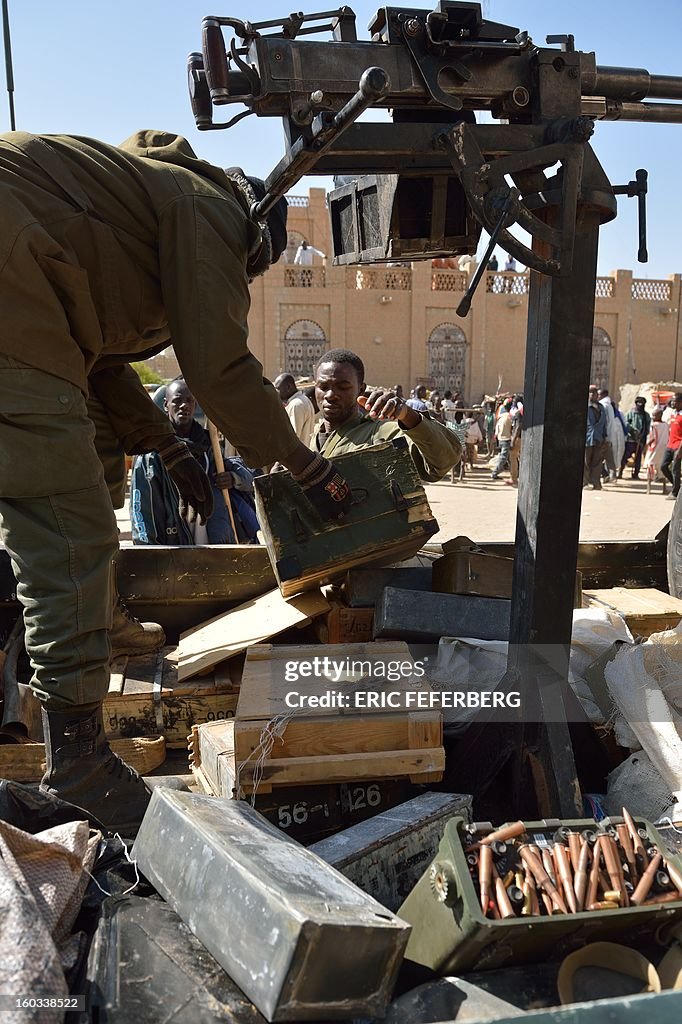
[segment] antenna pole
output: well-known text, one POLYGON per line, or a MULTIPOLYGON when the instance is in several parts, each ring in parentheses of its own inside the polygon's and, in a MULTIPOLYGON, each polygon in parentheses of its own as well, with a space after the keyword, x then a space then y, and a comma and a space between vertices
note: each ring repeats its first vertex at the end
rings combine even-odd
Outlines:
POLYGON ((10 32, 8 4, 8 0, 2 0, 2 9, 3 31, 7 87, 10 117, 10 126, 12 131, 16 130, 14 102, 14 86, 10 32))

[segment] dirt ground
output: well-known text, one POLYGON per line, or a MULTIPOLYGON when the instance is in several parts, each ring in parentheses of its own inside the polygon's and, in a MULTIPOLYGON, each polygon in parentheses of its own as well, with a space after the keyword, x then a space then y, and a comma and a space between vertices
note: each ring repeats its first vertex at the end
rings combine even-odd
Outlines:
MULTIPOLYGON (((442 541, 462 533, 479 543, 490 541, 514 541, 515 531, 517 489, 503 483, 507 473, 496 481, 491 480, 489 469, 480 466, 462 482, 454 484, 446 481, 426 486, 429 501, 440 526, 440 532, 433 537, 434 541, 442 541)), ((624 539, 653 539, 670 518, 674 504, 661 495, 661 483, 655 484, 651 494, 647 495, 646 482, 642 480, 635 481, 623 478, 616 484, 607 484, 599 491, 583 490, 580 540, 584 542, 624 539)))
MULTIPOLYGON (((515 533, 517 490, 503 482, 508 474, 495 481, 491 481, 489 468, 481 464, 461 482, 454 484, 446 481, 426 486, 429 501, 441 528, 432 540, 438 542, 462 534, 479 543, 491 541, 513 541, 515 533)), ((584 542, 623 539, 652 539, 671 517, 673 503, 662 496, 660 483, 656 484, 652 494, 647 495, 645 482, 622 479, 615 485, 607 485, 600 491, 583 490, 580 538, 584 542)), ((131 539, 127 504, 117 515, 122 541, 131 539)))

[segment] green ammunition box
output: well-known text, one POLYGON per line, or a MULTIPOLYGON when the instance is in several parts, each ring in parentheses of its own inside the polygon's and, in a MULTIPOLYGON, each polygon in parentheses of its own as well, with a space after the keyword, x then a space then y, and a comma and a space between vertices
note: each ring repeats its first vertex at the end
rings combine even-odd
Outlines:
POLYGON ((337 523, 323 522, 287 471, 256 478, 254 482, 258 517, 262 533, 281 592, 286 597, 331 581, 343 575, 353 566, 395 562, 415 554, 438 529, 405 439, 398 438, 336 457, 332 460, 352 488, 353 506, 343 521, 337 523))
MULTIPOLYGON (((495 920, 484 916, 466 859, 464 819, 457 817, 448 822, 435 859, 397 912, 399 917, 413 926, 405 956, 445 976, 469 970, 561 959, 573 950, 590 942, 604 940, 626 942, 653 935, 660 925, 682 920, 682 899, 678 902, 545 916, 517 917, 495 920)), ((580 831, 590 829, 600 834, 600 825, 589 819, 525 823, 529 841, 540 847, 550 845, 558 827, 580 831)), ((667 848, 653 824, 636 818, 637 827, 645 828, 650 842, 666 854, 667 848)), ((667 858, 680 869, 682 859, 672 855, 667 858)))

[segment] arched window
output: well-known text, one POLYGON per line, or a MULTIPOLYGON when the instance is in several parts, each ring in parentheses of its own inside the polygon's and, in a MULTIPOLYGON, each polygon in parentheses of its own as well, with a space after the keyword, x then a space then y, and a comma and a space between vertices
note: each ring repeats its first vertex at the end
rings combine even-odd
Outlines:
POLYGON ((293 264, 296 253, 301 243, 304 239, 304 237, 301 233, 291 230, 287 234, 287 246, 284 252, 284 260, 285 264, 293 264))
POLYGON ((610 381, 612 343, 608 334, 602 327, 594 327, 591 363, 590 383, 599 388, 609 389, 610 381))
POLYGON ((297 320, 287 328, 284 338, 285 360, 285 372, 291 373, 295 377, 312 376, 316 364, 320 357, 328 347, 325 333, 321 326, 312 320, 297 320))
POLYGON ((450 323, 442 323, 433 330, 428 340, 428 372, 441 396, 446 389, 465 393, 467 340, 463 331, 458 325, 450 323))

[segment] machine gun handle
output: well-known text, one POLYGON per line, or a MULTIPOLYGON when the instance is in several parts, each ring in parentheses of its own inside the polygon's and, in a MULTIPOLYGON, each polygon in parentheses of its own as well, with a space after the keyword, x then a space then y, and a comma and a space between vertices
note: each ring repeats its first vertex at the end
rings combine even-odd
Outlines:
POLYGON ((512 188, 505 198, 502 204, 499 218, 491 234, 485 252, 467 291, 456 308, 456 314, 463 318, 467 316, 471 307, 473 296, 487 267, 488 262, 492 255, 500 232, 507 222, 514 201, 519 195, 518 189, 512 188))
POLYGON ((638 262, 643 263, 648 262, 646 219, 646 197, 648 190, 648 172, 644 169, 637 169, 635 179, 630 181, 627 185, 613 186, 612 190, 614 195, 625 195, 629 197, 637 197, 638 201, 638 262))
POLYGON ((212 125, 212 105, 210 93, 207 82, 202 53, 194 52, 189 54, 187 63, 188 81, 191 107, 197 127, 201 130, 212 125))
POLYGON ((207 83, 213 103, 223 103, 229 101, 229 72, 220 18, 204 18, 202 25, 202 50, 207 83))
POLYGON ((646 197, 648 189, 648 172, 644 169, 637 169, 635 179, 638 185, 637 195, 638 201, 638 234, 639 238, 638 253, 638 262, 643 263, 648 262, 647 239, 646 214, 646 197))
POLYGON ((333 118, 333 130, 339 134, 349 125, 353 123, 367 108, 387 94, 390 88, 390 81, 385 69, 375 66, 365 70, 360 78, 358 90, 333 118))

